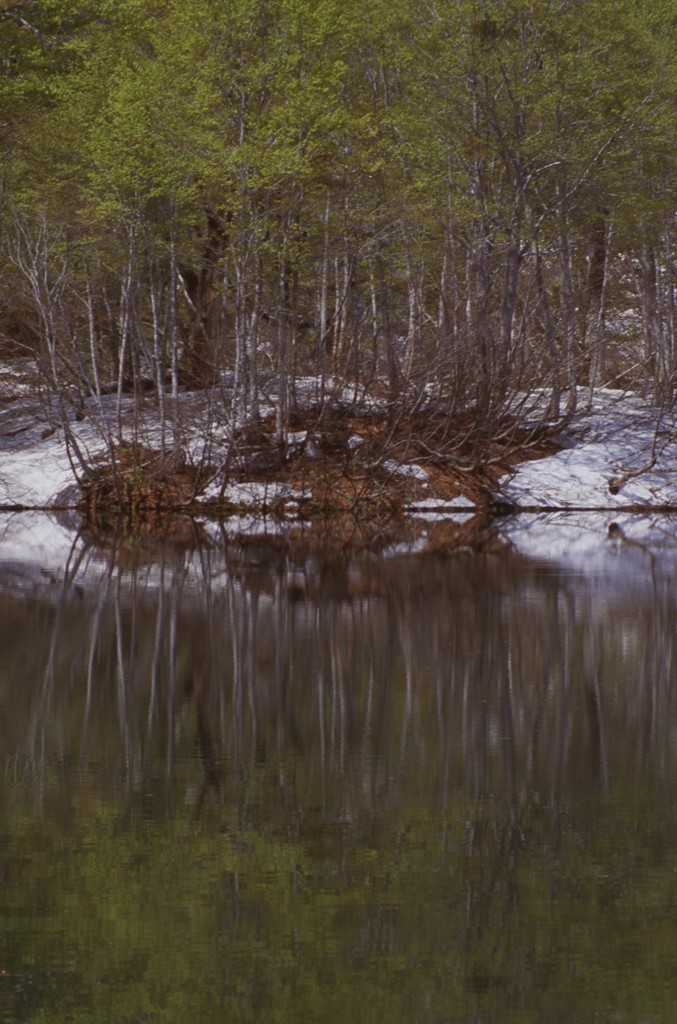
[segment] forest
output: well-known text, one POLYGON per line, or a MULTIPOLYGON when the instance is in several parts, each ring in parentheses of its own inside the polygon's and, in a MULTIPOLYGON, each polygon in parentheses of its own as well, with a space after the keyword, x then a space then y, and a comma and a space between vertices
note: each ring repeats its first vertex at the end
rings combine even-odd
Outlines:
POLYGON ((318 416, 338 385, 378 397, 390 416, 432 408, 442 425, 429 451, 453 451, 459 429, 480 449, 520 410, 521 396, 545 392, 549 421, 563 421, 602 385, 639 390, 663 404, 672 402, 677 378, 675 227, 677 176, 677 9, 667 0, 375 0, 369 5, 348 0, 4 0, 0 4, 0 358, 35 358, 41 393, 69 397, 74 407, 112 395, 156 394, 161 416, 170 420, 183 392, 221 388, 221 418, 233 430, 260 417, 262 389, 275 394, 274 433, 281 439, 294 424, 301 381, 318 381, 318 416))

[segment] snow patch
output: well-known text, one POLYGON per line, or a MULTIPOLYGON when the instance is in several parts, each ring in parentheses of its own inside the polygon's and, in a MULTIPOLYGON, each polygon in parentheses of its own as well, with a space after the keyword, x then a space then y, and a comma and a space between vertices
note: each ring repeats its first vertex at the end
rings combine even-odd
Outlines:
POLYGON ((221 484, 217 479, 210 483, 201 496, 202 501, 221 499, 236 505, 252 505, 263 506, 278 502, 299 502, 307 496, 305 491, 295 489, 286 483, 249 481, 241 482, 230 482, 223 490, 221 484))
POLYGON ((672 414, 663 414, 637 396, 610 389, 601 389, 596 395, 591 409, 577 415, 566 434, 567 447, 551 456, 521 464, 513 475, 500 484, 500 496, 520 507, 538 506, 548 508, 608 509, 639 505, 650 507, 677 506, 677 422, 672 414), (616 495, 609 490, 609 481, 622 480, 616 495), (656 464, 648 468, 653 458, 656 464))
POLYGON ((460 494, 451 499, 439 499, 430 497, 424 498, 408 503, 405 510, 412 517, 430 522, 438 522, 449 521, 462 524, 472 519, 475 514, 475 503, 460 494))
POLYGON ((416 510, 409 513, 413 518, 424 520, 429 523, 438 522, 453 522, 460 525, 474 518, 475 513, 471 511, 467 512, 458 512, 439 510, 416 510))
POLYGON ((429 497, 424 498, 410 502, 407 506, 407 511, 418 512, 442 512, 447 509, 475 509, 475 504, 469 499, 460 494, 450 499, 445 499, 429 497))
POLYGON ((429 478, 426 470, 421 466, 414 464, 406 464, 397 462, 394 460, 387 460, 382 463, 382 468, 388 473, 418 480, 427 483, 429 478))

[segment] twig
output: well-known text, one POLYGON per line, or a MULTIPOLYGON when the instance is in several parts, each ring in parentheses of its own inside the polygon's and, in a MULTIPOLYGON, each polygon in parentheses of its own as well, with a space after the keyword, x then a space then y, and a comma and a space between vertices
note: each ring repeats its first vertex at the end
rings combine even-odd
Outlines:
POLYGON ((622 486, 631 479, 651 470, 656 463, 657 459, 657 455, 653 454, 649 461, 643 466, 629 470, 617 477, 613 477, 608 480, 608 490, 613 495, 617 494, 622 486))

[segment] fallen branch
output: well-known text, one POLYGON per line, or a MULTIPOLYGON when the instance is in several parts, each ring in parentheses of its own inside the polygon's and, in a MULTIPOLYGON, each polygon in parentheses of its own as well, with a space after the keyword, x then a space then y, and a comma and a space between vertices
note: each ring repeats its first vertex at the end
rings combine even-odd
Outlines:
POLYGON ((608 480, 608 490, 612 495, 616 495, 624 484, 633 478, 641 475, 651 470, 657 462, 657 455, 653 455, 650 459, 644 466, 634 469, 629 470, 617 477, 613 477, 608 480))

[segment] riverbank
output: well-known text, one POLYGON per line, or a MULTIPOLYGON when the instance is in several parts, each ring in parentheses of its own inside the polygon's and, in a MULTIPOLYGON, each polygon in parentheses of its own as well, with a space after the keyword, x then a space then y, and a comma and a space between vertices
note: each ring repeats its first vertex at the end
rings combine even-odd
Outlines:
POLYGON ((312 377, 295 383, 296 401, 283 429, 277 421, 277 398, 273 382, 261 391, 257 418, 233 420, 232 382, 225 381, 221 388, 181 393, 175 402, 154 395, 83 397, 67 393, 54 397, 37 395, 30 364, 7 367, 0 374, 0 507, 7 511, 78 508, 91 524, 105 526, 108 520, 128 513, 138 522, 166 512, 204 513, 221 518, 250 513, 308 520, 345 515, 367 522, 414 514, 427 516, 477 510, 492 511, 501 500, 499 483, 519 462, 557 451, 550 424, 513 415, 489 426, 469 412, 450 413, 446 403, 435 397, 394 408, 376 394, 312 377))
MULTIPOLYGON (((234 444, 232 429, 220 414, 218 392, 182 393, 176 417, 162 424, 155 396, 54 404, 34 394, 26 366, 13 365, 0 374, 0 505, 5 513, 48 511, 70 530, 79 526, 93 542, 104 542, 127 496, 126 523, 133 536, 153 536, 188 545, 198 542, 194 532, 214 523, 219 538, 283 537, 291 543, 429 553, 497 549, 507 544, 528 549, 527 537, 543 533, 545 519, 554 520, 556 536, 566 535, 572 512, 602 513, 635 544, 643 544, 646 533, 631 524, 677 510, 677 427, 673 416, 629 392, 604 389, 561 430, 528 415, 487 444, 484 459, 473 464, 469 428, 457 418, 453 444, 439 445, 440 431, 451 428, 442 409, 429 408, 394 420, 372 395, 336 395, 321 418, 313 404, 314 381, 305 382, 304 399, 282 439, 274 421, 274 396, 262 410, 256 431, 242 431, 234 444), (516 528, 505 514, 527 512, 540 529, 516 528), (172 430, 175 457, 163 460, 156 454, 172 430), (111 452, 117 465, 111 474, 111 452)), ((58 545, 53 527, 10 528, 11 517, 5 518, 0 558, 58 545)), ((536 545, 538 557, 557 548, 552 539, 536 545)), ((594 517, 594 544, 599 540, 599 517, 594 517)))

